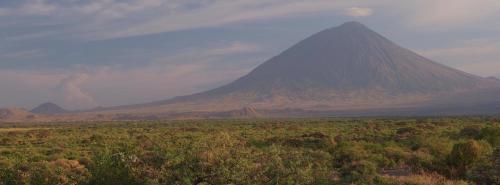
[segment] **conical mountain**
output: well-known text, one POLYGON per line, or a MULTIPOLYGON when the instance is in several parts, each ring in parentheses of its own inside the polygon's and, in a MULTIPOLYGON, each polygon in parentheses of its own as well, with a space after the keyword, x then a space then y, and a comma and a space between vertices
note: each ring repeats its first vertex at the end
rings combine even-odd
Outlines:
POLYGON ((291 90, 293 95, 299 91, 314 88, 325 88, 343 92, 361 90, 379 89, 397 93, 432 92, 453 90, 472 87, 479 82, 481 78, 433 62, 411 51, 397 45, 358 22, 349 22, 340 26, 322 31, 304 40, 258 67, 249 74, 226 86, 212 91, 214 94, 238 91, 257 91, 265 93, 278 89, 291 90))
POLYGON ((348 22, 339 26, 324 30, 307 38, 262 64, 248 74, 227 85, 205 92, 147 104, 119 107, 127 109, 141 108, 148 111, 157 110, 183 110, 187 111, 204 110, 234 110, 249 106, 259 109, 281 109, 290 108, 313 109, 359 109, 406 106, 421 102, 427 102, 444 94, 466 91, 490 85, 493 81, 445 66, 430 60, 396 44, 358 22, 348 22))
POLYGON ((305 102, 309 107, 320 104, 335 105, 378 104, 382 101, 386 103, 392 103, 413 102, 440 93, 446 93, 473 88, 481 85, 484 79, 434 62, 394 43, 363 25, 357 22, 349 22, 336 27, 325 30, 313 35, 260 65, 250 73, 227 85, 213 90, 164 102, 157 103, 167 103, 187 101, 203 101, 212 100, 229 105, 242 106, 247 105, 271 107, 289 107, 301 107, 305 102))
POLYGON ((52 103, 48 102, 50 103, 44 103, 36 107, 30 111, 31 113, 47 115, 52 115, 68 113, 69 112, 56 104, 52 103))

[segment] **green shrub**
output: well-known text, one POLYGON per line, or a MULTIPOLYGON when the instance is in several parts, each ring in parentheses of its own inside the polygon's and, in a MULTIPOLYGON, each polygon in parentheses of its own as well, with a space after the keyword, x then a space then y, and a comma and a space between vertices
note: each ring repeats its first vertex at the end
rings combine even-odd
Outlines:
POLYGON ((468 141, 455 144, 451 153, 449 157, 449 163, 457 170, 456 174, 463 177, 468 170, 477 162, 486 156, 491 152, 491 148, 488 143, 474 140, 468 140, 468 141))
POLYGON ((468 126, 462 129, 459 134, 462 137, 468 138, 472 139, 477 138, 480 136, 481 132, 481 127, 477 125, 472 125, 474 126, 468 126))
POLYGON ((93 165, 89 167, 91 178, 88 184, 97 185, 139 185, 142 181, 134 176, 132 166, 137 160, 136 156, 128 150, 119 150, 115 151, 105 148, 94 152, 93 159, 93 165))
POLYGON ((486 127, 481 130, 479 138, 482 139, 486 140, 494 147, 500 147, 500 126, 489 126, 491 127, 486 127))
POLYGON ((499 125, 485 118, 462 117, 458 118, 428 118, 419 120, 403 118, 357 119, 337 118, 309 119, 205 120, 106 122, 29 124, 24 123, 12 128, 2 125, 0 129, 0 185, 35 184, 126 184, 295 184, 315 185, 340 184, 462 184, 466 181, 477 184, 500 184, 500 172, 499 125), (388 175, 402 175, 397 177, 388 175))

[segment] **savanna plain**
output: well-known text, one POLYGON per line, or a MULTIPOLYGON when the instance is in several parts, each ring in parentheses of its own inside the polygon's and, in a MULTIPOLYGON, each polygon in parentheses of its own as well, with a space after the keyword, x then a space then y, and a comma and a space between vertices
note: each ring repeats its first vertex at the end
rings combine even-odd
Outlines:
POLYGON ((411 185, 426 184, 500 184, 500 122, 498 117, 453 117, 435 118, 337 118, 285 119, 245 119, 110 122, 54 123, 35 124, 23 123, 0 125, 0 185, 21 184, 108 184, 112 185, 143 184, 366 184, 406 184, 411 185))

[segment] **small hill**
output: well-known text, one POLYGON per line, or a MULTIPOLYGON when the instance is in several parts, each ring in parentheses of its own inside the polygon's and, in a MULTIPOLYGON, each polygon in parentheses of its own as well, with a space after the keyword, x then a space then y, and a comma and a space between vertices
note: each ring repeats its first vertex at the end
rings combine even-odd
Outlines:
POLYGON ((30 111, 32 113, 46 115, 54 115, 67 113, 70 112, 66 110, 56 104, 52 103, 44 103, 36 107, 30 111))
POLYGON ((486 78, 489 80, 491 80, 499 82, 500 80, 500 79, 496 78, 498 77, 491 76, 486 78))
POLYGON ((256 108, 250 107, 245 107, 241 109, 227 111, 217 112, 205 112, 191 113, 190 117, 207 118, 257 118, 262 117, 264 116, 255 109, 256 108))
POLYGON ((228 113, 229 117, 236 118, 254 118, 261 117, 263 116, 252 107, 245 107, 239 110, 229 111, 228 113))
POLYGON ((27 120, 35 119, 36 117, 36 115, 30 113, 23 109, 17 108, 6 108, 4 109, 0 109, 0 122, 20 121, 27 120))

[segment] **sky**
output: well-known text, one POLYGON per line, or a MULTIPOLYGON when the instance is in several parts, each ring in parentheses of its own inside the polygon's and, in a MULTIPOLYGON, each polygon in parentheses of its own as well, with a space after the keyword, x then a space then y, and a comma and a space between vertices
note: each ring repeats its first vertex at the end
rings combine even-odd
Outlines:
POLYGON ((467 72, 486 77, 493 76, 500 77, 500 1, 496 0, 329 0, 120 0, 17 0, 13 1, 0 1, 0 107, 20 107, 28 109, 45 102, 54 102, 68 109, 85 109, 100 106, 110 106, 150 102, 203 91, 231 82, 306 37, 325 29, 336 26, 348 21, 358 21, 397 43, 435 61, 467 72))

